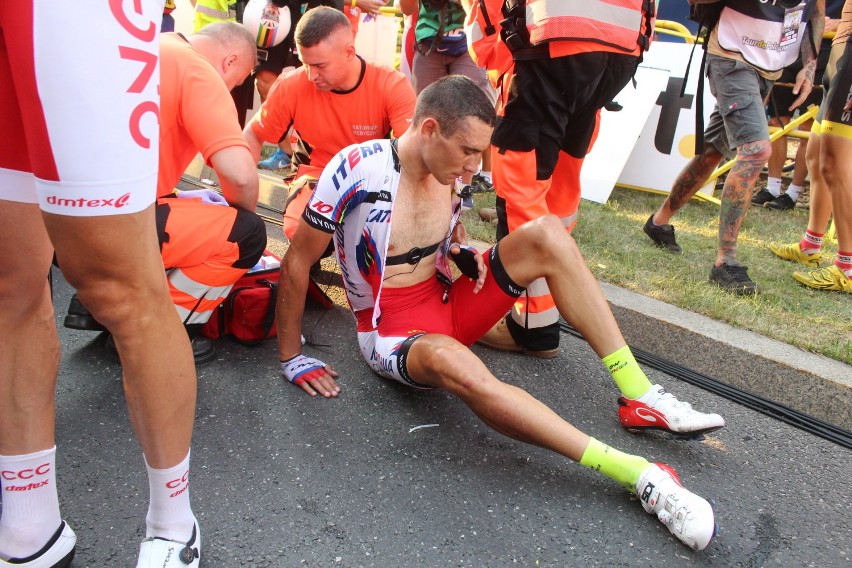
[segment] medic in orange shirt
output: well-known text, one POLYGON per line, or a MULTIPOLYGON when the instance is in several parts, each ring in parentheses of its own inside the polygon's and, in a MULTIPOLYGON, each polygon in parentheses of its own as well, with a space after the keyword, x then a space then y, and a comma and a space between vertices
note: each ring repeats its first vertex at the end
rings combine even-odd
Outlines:
MULTIPOLYGON (((196 364, 211 359, 215 353, 214 343, 199 334, 201 328, 240 277, 257 263, 266 245, 266 231, 262 219, 254 213, 258 197, 258 177, 249 147, 241 131, 230 90, 244 81, 253 68, 256 58, 255 40, 240 24, 218 21, 187 37, 180 34, 163 34, 160 41, 161 61, 160 148, 156 214, 158 235, 171 298, 191 338, 196 364), (180 177, 199 152, 217 173, 223 196, 211 190, 179 191, 175 189, 180 177)), ((64 325, 75 329, 98 330, 104 329, 73 296, 64 325)))
POLYGON ((243 130, 255 158, 259 158, 262 142, 276 144, 292 126, 299 140, 291 163, 290 194, 284 217, 284 230, 288 238, 292 237, 311 192, 300 190, 307 185, 312 190, 324 166, 343 148, 351 144, 394 135, 398 137, 406 131, 413 115, 416 99, 415 93, 404 75, 392 69, 368 63, 356 54, 351 24, 342 12, 326 7, 318 7, 308 11, 300 20, 295 31, 296 48, 303 66, 278 78, 259 111, 243 130))

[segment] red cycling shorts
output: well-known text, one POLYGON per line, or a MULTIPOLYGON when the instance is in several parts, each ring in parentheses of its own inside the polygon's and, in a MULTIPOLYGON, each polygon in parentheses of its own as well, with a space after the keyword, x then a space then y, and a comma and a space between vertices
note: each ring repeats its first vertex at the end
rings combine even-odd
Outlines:
POLYGON ((418 388, 425 388, 410 377, 406 365, 407 356, 412 344, 425 334, 440 334, 452 337, 465 345, 471 345, 505 315, 524 289, 514 283, 505 271, 499 258, 499 244, 482 254, 488 269, 484 287, 474 295, 475 281, 465 276, 456 279, 448 290, 436 277, 406 288, 382 288, 380 300, 381 316, 376 329, 369 329, 372 309, 357 314, 359 322, 359 344, 363 357, 378 375, 418 388))

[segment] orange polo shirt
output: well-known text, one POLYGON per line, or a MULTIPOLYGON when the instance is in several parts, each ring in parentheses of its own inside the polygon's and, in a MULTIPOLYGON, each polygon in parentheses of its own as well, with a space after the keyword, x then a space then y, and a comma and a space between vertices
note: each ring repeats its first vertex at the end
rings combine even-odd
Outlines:
POLYGON ((261 140, 276 144, 292 125, 300 141, 300 145, 308 154, 306 162, 300 162, 297 177, 308 175, 318 178, 325 165, 341 150, 347 146, 389 136, 392 131, 395 137, 401 136, 410 125, 414 111, 416 96, 407 78, 402 74, 390 68, 367 63, 362 60, 362 74, 356 86, 348 91, 319 91, 308 77, 305 69, 301 67, 279 77, 269 92, 268 97, 250 123, 253 132, 261 140))
POLYGON ((157 196, 162 197, 171 194, 186 169, 199 151, 207 163, 213 154, 220 150, 235 146, 249 147, 241 131, 234 102, 224 81, 207 59, 193 49, 186 39, 177 33, 161 34, 160 45, 160 142, 157 196))

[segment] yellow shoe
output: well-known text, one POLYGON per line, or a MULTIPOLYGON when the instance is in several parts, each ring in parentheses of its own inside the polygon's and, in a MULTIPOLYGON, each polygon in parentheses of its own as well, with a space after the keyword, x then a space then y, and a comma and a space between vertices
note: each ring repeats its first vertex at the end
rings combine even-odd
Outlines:
POLYGON ((815 289, 824 290, 834 290, 852 293, 852 282, 836 265, 832 264, 831 266, 825 268, 804 273, 798 272, 793 272, 793 278, 802 284, 815 289))
POLYGON ((822 256, 820 252, 809 254, 802 251, 799 243, 787 244, 783 244, 772 242, 768 245, 769 250, 782 259, 794 262, 798 262, 807 266, 819 267, 822 256))

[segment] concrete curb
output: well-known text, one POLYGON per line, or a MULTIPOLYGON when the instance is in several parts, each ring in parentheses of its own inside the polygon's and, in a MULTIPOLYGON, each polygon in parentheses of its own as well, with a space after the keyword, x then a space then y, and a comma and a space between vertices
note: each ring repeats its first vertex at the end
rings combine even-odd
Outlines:
POLYGON ((642 349, 733 386, 745 390, 848 430, 852 429, 852 366, 709 318, 609 284, 601 283, 601 287, 611 305, 628 344, 642 349))

